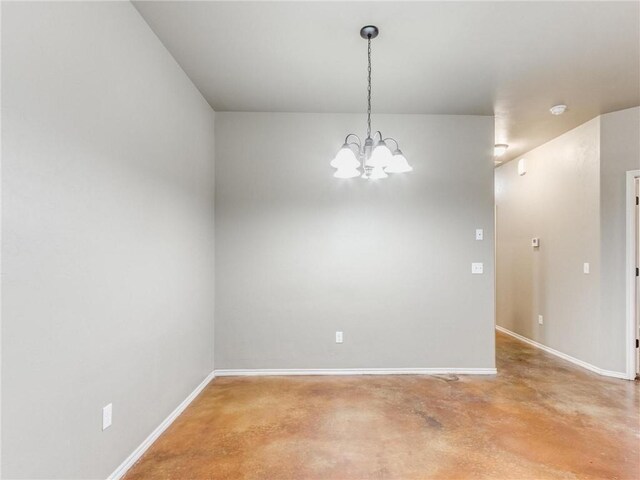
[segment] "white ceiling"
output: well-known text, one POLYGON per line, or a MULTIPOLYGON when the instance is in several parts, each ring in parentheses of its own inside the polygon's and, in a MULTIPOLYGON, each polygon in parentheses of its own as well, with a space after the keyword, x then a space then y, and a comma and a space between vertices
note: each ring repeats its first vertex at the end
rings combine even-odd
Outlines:
POLYGON ((381 35, 373 41, 373 112, 389 113, 469 114, 496 115, 496 142, 511 145, 504 159, 509 160, 599 114, 640 105, 640 2, 354 2, 137 1, 134 5, 216 111, 363 112, 366 108, 366 42, 359 37, 359 28, 367 23, 379 26, 381 35), (565 102, 570 109, 560 117, 549 115, 549 107, 565 102))

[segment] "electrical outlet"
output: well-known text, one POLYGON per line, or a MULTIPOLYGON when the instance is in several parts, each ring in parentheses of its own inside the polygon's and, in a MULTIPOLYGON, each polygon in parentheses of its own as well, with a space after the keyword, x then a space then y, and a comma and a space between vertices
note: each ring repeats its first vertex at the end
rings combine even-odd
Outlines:
POLYGON ((476 229, 475 234, 475 239, 481 241, 479 240, 483 240, 483 229, 476 229))
POLYGON ((341 331, 336 331, 335 338, 336 343, 343 343, 343 332, 341 331))
POLYGON ((471 270, 472 274, 483 274, 483 263, 472 263, 472 267, 471 270))
POLYGON ((543 325, 544 322, 543 315, 538 315, 538 323, 539 325, 543 325))
POLYGON ((590 264, 588 263, 584 263, 583 266, 583 273, 585 274, 589 274, 590 272, 590 264))
POLYGON ((112 425, 112 403, 111 403, 104 407, 103 406, 102 415, 102 430, 106 429, 112 425))

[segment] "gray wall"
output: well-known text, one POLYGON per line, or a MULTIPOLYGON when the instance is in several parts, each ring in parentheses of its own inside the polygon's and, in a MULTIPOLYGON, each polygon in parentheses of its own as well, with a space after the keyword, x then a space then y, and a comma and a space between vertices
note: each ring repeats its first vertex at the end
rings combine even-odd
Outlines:
POLYGON ((212 370, 213 322, 213 203, 214 113, 129 2, 4 3, 2 19, 2 204, 2 440, 3 478, 106 478, 212 370), (101 432, 101 409, 113 401, 113 427, 101 432))
POLYGON ((216 369, 253 368, 494 367, 493 194, 493 117, 469 116, 374 115, 374 127, 397 138, 416 171, 377 182, 335 179, 329 163, 348 132, 362 133, 366 121, 364 115, 342 114, 216 113, 216 369), (471 262, 485 262, 485 275, 471 275, 471 262), (336 330, 344 331, 344 344, 336 345, 334 335, 336 330), (485 241, 475 241, 475 228, 484 228, 485 241))
POLYGON ((598 365, 599 295, 599 149, 600 118, 596 118, 525 154, 527 173, 520 177, 517 172, 517 160, 505 164, 496 169, 496 319, 498 325, 589 363, 598 365), (540 237, 540 246, 537 250, 530 246, 532 237, 540 237), (590 275, 583 274, 583 262, 590 262, 590 275), (538 325, 538 315, 544 315, 544 325, 538 325))
POLYGON ((626 268, 634 268, 626 263, 626 171, 640 169, 640 107, 604 114, 601 118, 601 157, 600 200, 602 233, 601 242, 602 267, 601 274, 601 299, 600 360, 602 368, 622 371, 625 360, 626 296, 626 268))
POLYGON ((625 257, 626 171, 640 168, 640 107, 600 116, 526 154, 528 173, 522 177, 517 176, 517 159, 496 169, 497 238, 497 324, 603 369, 622 373, 626 370, 625 357, 625 274, 627 266, 625 257), (530 237, 541 237, 541 248, 536 252, 529 246, 530 237), (591 262, 591 272, 588 276, 581 272, 583 262, 591 262), (537 314, 544 314, 544 326, 537 325, 537 314))

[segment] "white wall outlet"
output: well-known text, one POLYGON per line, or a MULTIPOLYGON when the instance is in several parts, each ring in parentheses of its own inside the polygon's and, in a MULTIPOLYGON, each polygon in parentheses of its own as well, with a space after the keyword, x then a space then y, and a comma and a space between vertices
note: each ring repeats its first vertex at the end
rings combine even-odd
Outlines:
POLYGON ((102 430, 106 429, 112 425, 112 403, 111 403, 103 407, 102 414, 102 430))
POLYGON ((543 315, 538 315, 538 323, 539 325, 543 325, 544 323, 543 315))
POLYGON ((523 158, 521 158, 518 162, 517 167, 518 171, 518 175, 522 176, 526 174, 526 160, 523 158))
POLYGON ((472 274, 483 274, 483 263, 472 263, 472 267, 471 270, 472 274))
POLYGON ((583 273, 585 274, 589 274, 590 272, 590 264, 585 262, 583 265, 583 273))
POLYGON ((343 343, 343 332, 341 331, 336 331, 335 338, 336 343, 340 343, 339 344, 343 343))
POLYGON ((483 229, 476 229, 475 234, 475 239, 478 240, 483 240, 483 229))

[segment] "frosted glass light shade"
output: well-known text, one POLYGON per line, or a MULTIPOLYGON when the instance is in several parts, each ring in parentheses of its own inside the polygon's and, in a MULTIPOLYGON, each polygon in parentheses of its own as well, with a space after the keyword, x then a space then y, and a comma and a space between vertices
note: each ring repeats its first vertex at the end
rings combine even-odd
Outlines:
POLYGON ((367 162, 367 165, 373 167, 386 167, 391 162, 392 158, 392 153, 385 143, 382 139, 376 146, 367 162))
POLYGON ((338 152, 335 157, 330 163, 331 166, 338 169, 350 169, 352 170, 358 168, 360 164, 350 146, 345 143, 338 152))
POLYGON ((494 155, 495 157, 499 157, 503 155, 507 150, 509 146, 506 144, 496 144, 494 147, 494 155))
POLYGON ((354 168, 340 168, 338 169, 337 169, 333 176, 336 178, 346 179, 351 178, 357 177, 360 175, 360 171, 358 169, 354 168))
POLYGON ((371 171, 371 172, 368 178, 373 179, 373 180, 387 178, 388 176, 385 172, 383 168, 384 167, 374 167, 371 171))
POLYGON ((405 157, 402 152, 398 148, 394 153, 391 161, 385 169, 386 173, 403 173, 412 171, 413 169, 408 163, 405 157))

